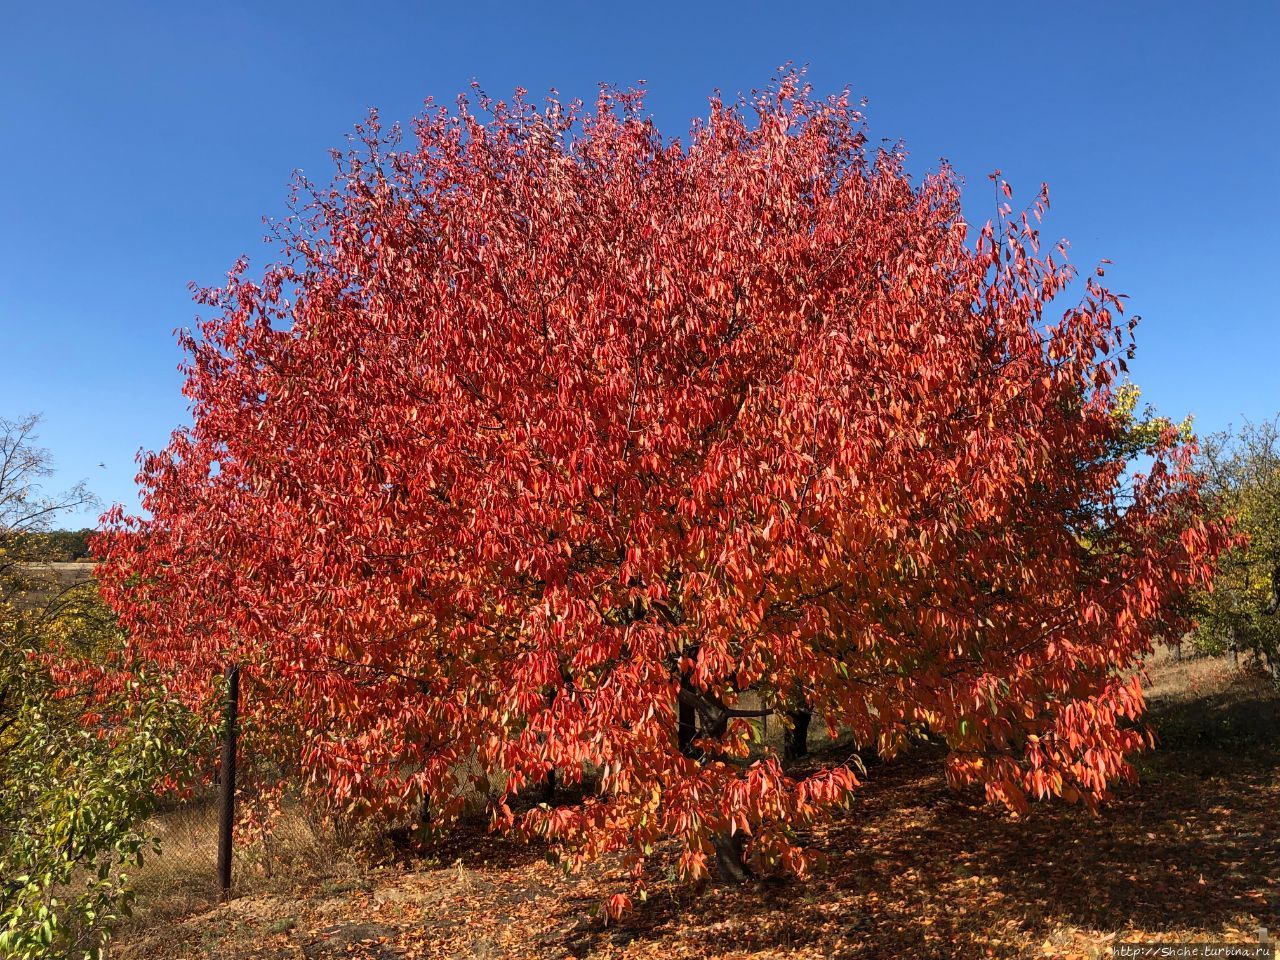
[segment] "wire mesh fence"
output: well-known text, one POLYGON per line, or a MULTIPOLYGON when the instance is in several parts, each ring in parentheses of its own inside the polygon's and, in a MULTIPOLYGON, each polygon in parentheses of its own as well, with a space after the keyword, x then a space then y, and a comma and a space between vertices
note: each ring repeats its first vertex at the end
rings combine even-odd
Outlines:
POLYGON ((134 877, 138 917, 151 919, 199 911, 232 895, 238 885, 241 890, 259 888, 279 874, 292 874, 300 864, 312 867, 321 853, 322 833, 297 803, 277 807, 276 814, 257 831, 235 843, 239 812, 256 807, 257 796, 246 795, 246 785, 238 775, 238 743, 239 669, 230 665, 226 672, 222 712, 221 753, 216 779, 209 789, 193 797, 166 805, 145 823, 145 831, 157 840, 154 855, 140 866, 134 877))
MULTIPOLYGON (((142 866, 133 869, 136 921, 150 923, 189 915, 214 907, 222 897, 219 873, 219 812, 217 785, 189 799, 162 805, 144 826, 159 839, 159 852, 147 856, 142 866)), ((269 891, 303 874, 314 874, 317 865, 344 857, 330 828, 313 821, 299 805, 286 803, 271 825, 271 833, 242 834, 231 848, 231 896, 269 891)), ((241 803, 253 799, 241 796, 241 803)))

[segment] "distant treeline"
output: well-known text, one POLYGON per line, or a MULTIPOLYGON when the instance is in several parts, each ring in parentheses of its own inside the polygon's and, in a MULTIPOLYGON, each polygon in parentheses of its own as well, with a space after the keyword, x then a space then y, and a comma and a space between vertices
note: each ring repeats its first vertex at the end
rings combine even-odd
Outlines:
POLYGON ((58 530, 36 533, 20 533, 0 535, 0 548, 6 553, 19 556, 25 560, 48 562, 72 562, 92 559, 87 542, 93 530, 87 528, 79 530, 58 530))

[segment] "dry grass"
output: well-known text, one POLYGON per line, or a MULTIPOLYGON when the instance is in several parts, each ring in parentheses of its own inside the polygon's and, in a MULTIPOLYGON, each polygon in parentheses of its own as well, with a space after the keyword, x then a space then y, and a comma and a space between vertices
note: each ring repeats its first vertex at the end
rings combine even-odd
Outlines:
POLYGON ((1149 701, 1169 704, 1186 702, 1204 697, 1208 692, 1226 687, 1236 672, 1227 657, 1200 657, 1192 655, 1189 647, 1185 649, 1183 657, 1180 662, 1168 648, 1161 647, 1148 661, 1149 679, 1145 689, 1149 701))
MULTIPOLYGON (((292 882, 283 874, 245 880, 238 899, 172 924, 136 924, 118 943, 121 958, 398 958, 455 957, 603 958, 632 957, 808 958, 1105 957, 1117 938, 1249 941, 1258 927, 1280 928, 1280 695, 1264 678, 1231 670, 1226 660, 1174 660, 1161 653, 1151 665, 1150 716, 1160 747, 1141 761, 1142 783, 1124 788, 1099 817, 1063 804, 1045 804, 1021 821, 947 789, 932 748, 875 768, 849 814, 812 835, 829 859, 821 874, 803 883, 689 889, 663 881, 623 924, 605 926, 589 912, 601 895, 626 885, 615 862, 605 860, 570 878, 543 860, 543 850, 486 835, 478 826, 393 867, 352 861, 346 873, 333 870, 320 850, 296 849, 292 882)), ((200 828, 191 829, 192 843, 204 850, 200 828)))
MULTIPOLYGON (((218 825, 216 799, 210 797, 184 803, 156 815, 148 825, 161 840, 161 853, 146 858, 143 866, 132 871, 133 885, 137 893, 134 916, 119 933, 124 938, 215 907, 220 900, 216 877, 218 825)), ((349 844, 340 843, 331 830, 315 825, 297 806, 289 806, 275 823, 270 840, 234 847, 232 898, 287 892, 301 885, 345 882, 345 878, 359 875, 363 869, 349 844)))

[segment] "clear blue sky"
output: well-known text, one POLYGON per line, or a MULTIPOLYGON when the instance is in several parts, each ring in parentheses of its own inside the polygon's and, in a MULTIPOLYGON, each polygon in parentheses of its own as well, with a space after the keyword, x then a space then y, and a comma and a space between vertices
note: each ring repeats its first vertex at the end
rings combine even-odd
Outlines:
POLYGON ((263 259, 261 216, 281 214, 292 169, 327 175, 327 153, 372 105, 388 119, 408 119, 428 94, 449 101, 474 78, 496 96, 519 86, 590 99, 598 82, 649 84, 649 106, 664 131, 682 136, 714 87, 731 94, 763 84, 786 60, 807 63, 819 92, 844 87, 868 98, 872 135, 904 139, 918 171, 946 156, 967 179, 969 218, 986 219, 993 200, 984 174, 999 166, 1023 198, 1044 179, 1055 204, 1047 232, 1070 238, 1078 266, 1113 259, 1109 279, 1144 317, 1133 378, 1164 412, 1194 413, 1202 429, 1280 411, 1280 230, 1280 2, 1119 2, 1038 4, 657 2, 622 4, 344 2, 94 3, 6 3, 0 50, 0 414, 44 413, 43 441, 56 457, 60 485, 84 478, 104 500, 136 505, 133 483, 136 451, 163 445, 171 428, 186 419, 172 331, 195 317, 186 283, 217 283, 239 253, 263 259))

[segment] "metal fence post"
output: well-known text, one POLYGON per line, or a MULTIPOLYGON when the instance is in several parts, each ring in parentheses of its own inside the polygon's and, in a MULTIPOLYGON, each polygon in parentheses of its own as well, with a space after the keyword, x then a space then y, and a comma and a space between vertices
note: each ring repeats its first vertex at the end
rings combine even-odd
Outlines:
POLYGON ((223 715, 223 735, 220 776, 218 856, 218 878, 220 899, 225 900, 228 896, 231 884, 232 860, 232 843, 235 814, 237 723, 239 692, 239 667, 231 664, 225 670, 225 699, 223 715))

